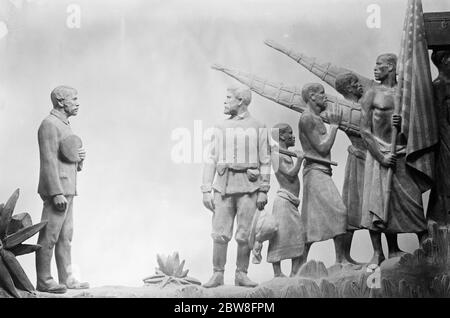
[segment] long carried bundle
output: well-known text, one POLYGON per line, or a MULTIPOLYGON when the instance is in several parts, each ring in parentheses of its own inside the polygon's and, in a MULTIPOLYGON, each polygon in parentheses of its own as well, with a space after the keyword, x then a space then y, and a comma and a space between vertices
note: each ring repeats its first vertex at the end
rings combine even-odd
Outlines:
POLYGON ((286 55, 292 59, 325 82, 334 88, 336 88, 335 85, 336 78, 339 74, 348 73, 353 73, 358 79, 364 90, 365 91, 373 85, 377 83, 376 82, 357 73, 346 68, 340 67, 328 62, 326 63, 317 62, 316 58, 310 57, 304 54, 285 47, 271 40, 266 40, 264 43, 268 46, 286 55))
MULTIPOLYGON (((286 86, 282 83, 272 82, 249 73, 239 71, 215 64, 212 68, 222 72, 234 78, 243 84, 247 86, 253 91, 262 96, 279 104, 300 113, 306 110, 306 104, 301 95, 301 89, 293 86, 286 86)), ((361 109, 359 104, 346 100, 337 98, 327 94, 327 110, 332 105, 336 105, 343 110, 343 116, 339 128, 347 133, 359 134, 361 115, 361 109)), ((325 111, 321 113, 321 118, 328 124, 328 118, 325 111)))

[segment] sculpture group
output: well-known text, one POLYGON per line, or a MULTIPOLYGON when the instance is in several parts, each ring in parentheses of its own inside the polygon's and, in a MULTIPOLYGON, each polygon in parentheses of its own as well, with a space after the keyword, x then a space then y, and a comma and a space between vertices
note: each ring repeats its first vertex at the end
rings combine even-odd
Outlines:
MULTIPOLYGON (((333 239, 336 257, 335 263, 350 270, 362 268, 363 264, 354 260, 350 254, 354 231, 367 230, 373 249, 373 255, 367 264, 381 265, 386 258, 382 249, 382 233, 387 239, 389 259, 403 255, 398 245, 397 235, 401 233, 415 233, 420 243, 427 239, 427 227, 431 223, 448 227, 450 208, 450 172, 446 167, 450 159, 450 43, 434 49, 431 59, 440 73, 432 83, 420 0, 410 0, 406 17, 400 55, 381 53, 374 63, 374 80, 330 63, 320 64, 316 60, 270 41, 265 44, 292 58, 342 95, 338 98, 327 94, 322 83, 306 83, 300 88, 290 87, 217 65, 212 68, 223 72, 245 85, 227 88, 223 112, 227 117, 215 127, 208 150, 208 157, 204 167, 201 189, 203 204, 212 213, 213 275, 203 286, 209 289, 223 285, 228 246, 234 235, 237 245, 235 286, 257 287, 248 276, 251 254, 255 263, 260 263, 263 243, 268 240, 267 262, 272 264, 274 277, 285 277, 280 263, 285 260, 292 261, 290 277, 295 277, 306 262, 312 244, 333 239), (268 127, 251 115, 252 91, 298 113, 298 141, 302 150, 292 150, 297 145, 293 127, 283 122, 268 127), (331 152, 339 129, 345 132, 350 141, 342 192, 338 190, 333 180, 331 152), (279 184, 273 198, 268 197, 272 172, 279 184), (422 193, 431 190, 427 213, 423 208, 422 193), (273 200, 272 211, 264 210, 269 200, 273 200)), ((78 115, 79 103, 76 88, 58 85, 50 94, 53 110, 42 122, 38 130, 40 169, 38 192, 43 202, 42 221, 34 226, 28 214, 12 215, 19 193, 15 192, 5 205, 0 205, 0 286, 18 298, 16 287, 31 292, 34 288, 14 256, 36 252, 37 291, 63 294, 69 289, 87 289, 90 284, 78 281, 73 272, 71 256, 71 244, 73 233, 73 205, 77 190, 77 175, 82 169, 86 154, 81 139, 72 132, 68 118, 78 115), (38 245, 21 244, 39 231, 38 245), (50 273, 53 254, 57 265, 58 281, 50 273)), ((176 253, 166 258, 158 257, 159 267, 156 274, 145 279, 146 284, 201 284, 183 269, 184 264, 176 253)))
MULTIPOLYGON (((258 231, 266 233, 260 236, 269 241, 267 261, 272 263, 275 277, 284 276, 279 263, 287 258, 292 260, 291 276, 296 276, 301 265, 306 262, 312 243, 333 239, 336 253, 336 263, 357 269, 362 267, 349 255, 354 230, 368 229, 373 248, 373 256, 368 264, 380 265, 385 259, 380 238, 384 232, 387 240, 390 258, 404 254, 398 246, 397 235, 401 233, 416 233, 420 243, 427 237, 427 224, 436 222, 441 226, 447 226, 449 212, 450 176, 445 168, 449 158, 450 50, 448 46, 434 49, 432 59, 439 71, 439 76, 432 83, 428 58, 425 31, 420 1, 409 1, 407 14, 399 59, 394 53, 380 54, 375 62, 373 81, 351 71, 331 64, 319 64, 313 59, 270 41, 265 43, 292 58, 342 94, 343 99, 328 95, 321 83, 307 83, 300 89, 279 84, 248 74, 216 65, 212 67, 229 75, 246 86, 229 88, 224 113, 230 117, 218 125, 212 141, 210 160, 205 166, 202 188, 204 205, 213 212, 213 277, 204 287, 214 287, 222 285, 227 246, 235 217, 237 226, 238 257, 236 273, 236 285, 252 287, 257 285, 246 276, 250 252, 244 248, 245 236, 258 221, 249 222, 253 218, 260 218, 258 231), (302 151, 290 152, 288 148, 295 145, 292 127, 281 122, 268 130, 248 113, 251 91, 300 113, 298 131, 302 151), (338 129, 342 129, 351 141, 346 164, 344 185, 341 196, 333 181, 330 154, 338 129), (273 211, 257 212, 266 205, 269 178, 268 157, 280 186, 274 198, 273 211), (431 194, 426 218, 421 195, 430 188, 431 194), (298 197, 300 190, 299 173, 303 162, 303 198, 298 197), (226 235, 218 236, 218 231, 226 229, 226 235)), ((260 253, 262 242, 258 242, 256 254, 260 253)))

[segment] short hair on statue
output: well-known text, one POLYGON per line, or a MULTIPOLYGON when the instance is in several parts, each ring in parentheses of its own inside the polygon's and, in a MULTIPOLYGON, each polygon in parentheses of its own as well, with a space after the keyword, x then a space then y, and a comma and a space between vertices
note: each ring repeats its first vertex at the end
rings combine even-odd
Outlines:
POLYGON ((250 88, 243 86, 232 86, 227 89, 227 90, 231 92, 235 97, 237 99, 238 99, 242 100, 245 105, 249 105, 251 103, 252 97, 251 91, 250 88))
POLYGON ((309 83, 305 85, 304 85, 301 92, 303 100, 307 103, 309 101, 311 92, 312 93, 316 93, 322 90, 324 90, 324 88, 321 84, 315 83, 309 83))
POLYGON ((336 76, 335 85, 336 91, 344 95, 347 93, 346 87, 352 83, 352 81, 359 81, 358 77, 354 74, 350 72, 346 73, 340 74, 336 76))
POLYGON ((277 143, 279 140, 279 136, 289 130, 289 129, 292 130, 292 128, 289 124, 285 123, 278 123, 280 124, 276 124, 271 130, 271 133, 272 139, 276 141, 277 143))
POLYGON ((74 94, 78 94, 76 89, 69 86, 63 85, 61 85, 52 90, 51 95, 51 100, 54 108, 55 107, 60 107, 58 102, 60 102, 74 95, 74 94))
POLYGON ((396 69, 397 65, 397 55, 393 53, 383 53, 378 56, 378 58, 382 58, 384 59, 396 69))

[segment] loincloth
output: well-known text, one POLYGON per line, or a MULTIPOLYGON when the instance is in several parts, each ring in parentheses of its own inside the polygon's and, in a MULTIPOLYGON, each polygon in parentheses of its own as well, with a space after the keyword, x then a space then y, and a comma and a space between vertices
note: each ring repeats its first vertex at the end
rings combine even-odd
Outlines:
POLYGON ((331 177, 331 173, 329 168, 316 166, 305 166, 303 173, 303 183, 304 189, 303 194, 302 217, 303 224, 306 232, 306 242, 310 243, 327 240, 333 238, 338 235, 345 233, 347 228, 347 211, 342 199, 331 177))
POLYGON ((348 156, 345 169, 345 174, 342 195, 343 202, 347 209, 348 217, 348 230, 356 230, 361 228, 362 205, 364 181, 365 159, 366 155, 365 152, 351 145, 348 148, 348 156))
POLYGON ((304 228, 302 223, 300 214, 298 208, 300 201, 295 195, 284 189, 279 189, 276 197, 274 201, 272 213, 278 224, 278 230, 269 242, 267 261, 271 263, 278 262, 285 259, 290 259, 301 256, 304 250, 305 238, 304 228))
MULTIPOLYGON (((365 167, 362 216, 361 226, 371 230, 380 231, 391 233, 417 233, 426 229, 426 224, 422 202, 422 194, 419 188, 407 171, 404 150, 400 147, 397 153, 399 155, 392 179, 391 185, 391 192, 388 213, 385 215, 385 208, 387 195, 388 181, 388 168, 384 167, 373 157, 369 151, 367 153, 365 167), (382 227, 378 226, 381 222, 382 227)), ((379 140, 380 148, 383 153, 389 152, 389 145, 379 140)))

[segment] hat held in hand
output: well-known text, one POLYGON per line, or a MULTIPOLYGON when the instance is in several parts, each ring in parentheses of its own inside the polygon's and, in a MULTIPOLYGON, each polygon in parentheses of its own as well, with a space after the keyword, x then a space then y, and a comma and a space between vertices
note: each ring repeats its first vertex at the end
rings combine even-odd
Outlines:
POLYGON ((60 142, 60 152, 64 159, 68 161, 68 162, 77 163, 81 161, 81 159, 79 156, 79 150, 82 146, 82 142, 81 138, 75 135, 70 135, 66 137, 60 142))

